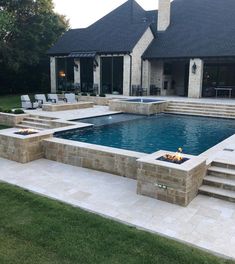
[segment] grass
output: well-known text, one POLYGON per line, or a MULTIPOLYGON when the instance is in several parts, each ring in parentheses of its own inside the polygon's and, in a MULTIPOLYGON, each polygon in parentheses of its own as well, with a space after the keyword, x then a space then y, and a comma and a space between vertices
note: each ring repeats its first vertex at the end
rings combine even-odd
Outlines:
POLYGON ((224 260, 185 245, 142 231, 121 224, 61 203, 45 198, 39 196, 9 185, 0 183, 0 263, 9 264, 76 264, 100 264, 124 264, 185 264, 210 264, 235 263, 228 260, 224 260))
POLYGON ((19 108, 21 107, 20 98, 20 96, 18 95, 9 95, 7 96, 0 96, 0 108, 6 109, 19 108))

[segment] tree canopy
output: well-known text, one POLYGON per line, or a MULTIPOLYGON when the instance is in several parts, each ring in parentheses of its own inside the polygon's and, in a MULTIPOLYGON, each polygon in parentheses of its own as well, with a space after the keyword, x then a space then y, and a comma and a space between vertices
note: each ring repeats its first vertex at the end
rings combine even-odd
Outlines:
POLYGON ((3 93, 9 87, 13 93, 19 91, 15 86, 21 84, 29 88, 34 85, 35 87, 36 79, 39 86, 43 77, 49 79, 49 73, 48 69, 49 63, 46 53, 51 46, 68 28, 69 24, 65 17, 54 12, 53 8, 54 8, 52 0, 0 0, 0 88, 3 93), (43 63, 45 67, 42 66, 43 63))

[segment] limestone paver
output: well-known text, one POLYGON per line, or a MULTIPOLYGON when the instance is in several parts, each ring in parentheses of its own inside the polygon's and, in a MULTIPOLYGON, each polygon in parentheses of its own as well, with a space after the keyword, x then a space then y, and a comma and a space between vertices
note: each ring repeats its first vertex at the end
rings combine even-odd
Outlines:
POLYGON ((65 202, 119 221, 170 237, 225 256, 235 258, 235 204, 201 195, 197 196, 186 208, 142 196, 136 195, 136 181, 131 179, 124 178, 109 174, 63 164, 42 159, 26 164, 21 164, 3 159, 0 159, 0 180, 7 182, 55 199, 58 199, 65 202))

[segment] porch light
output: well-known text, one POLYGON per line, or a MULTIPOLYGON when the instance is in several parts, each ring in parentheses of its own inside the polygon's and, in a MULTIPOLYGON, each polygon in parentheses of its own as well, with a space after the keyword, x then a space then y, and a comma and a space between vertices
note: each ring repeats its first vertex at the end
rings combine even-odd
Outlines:
POLYGON ((195 61, 192 67, 192 73, 195 74, 196 74, 197 66, 195 63, 195 61))
POLYGON ((62 78, 66 77, 66 75, 64 71, 60 71, 59 74, 60 77, 62 78))

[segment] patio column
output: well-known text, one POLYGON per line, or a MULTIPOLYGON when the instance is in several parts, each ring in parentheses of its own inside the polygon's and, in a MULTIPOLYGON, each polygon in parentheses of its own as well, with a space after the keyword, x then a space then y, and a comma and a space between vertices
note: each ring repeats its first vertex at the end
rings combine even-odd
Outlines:
POLYGON ((77 66, 78 67, 74 67, 74 82, 76 85, 76 83, 80 84, 80 61, 79 59, 75 59, 74 62, 77 66))
POLYGON ((150 82, 151 68, 151 64, 148 60, 144 60, 143 63, 142 76, 143 80, 142 78, 142 84, 143 88, 147 89, 147 95, 150 95, 150 82))
POLYGON ((56 93, 57 89, 56 88, 56 58, 54 57, 50 57, 50 71, 51 87, 51 93, 56 93))
POLYGON ((100 80, 101 80, 100 76, 101 72, 100 67, 100 56, 96 57, 95 59, 98 64, 94 70, 94 84, 98 84, 98 93, 102 92, 100 90, 100 80))
POLYGON ((195 98, 200 98, 202 94, 202 90, 203 74, 203 70, 204 64, 203 60, 196 58, 198 59, 192 59, 190 60, 189 73, 189 78, 188 93, 188 97, 195 98))
POLYGON ((127 55, 124 56, 123 73, 123 95, 128 96, 130 95, 131 77, 130 77, 131 75, 131 56, 127 55))

